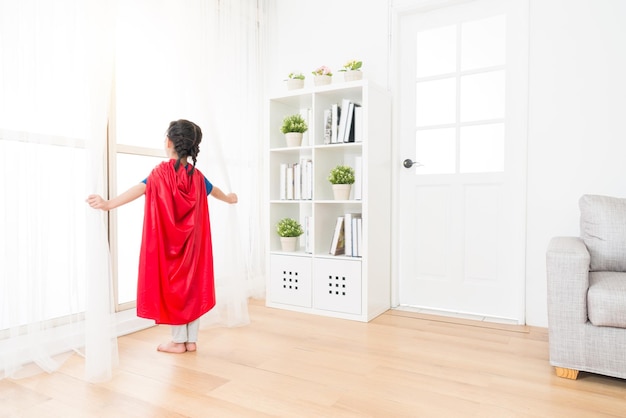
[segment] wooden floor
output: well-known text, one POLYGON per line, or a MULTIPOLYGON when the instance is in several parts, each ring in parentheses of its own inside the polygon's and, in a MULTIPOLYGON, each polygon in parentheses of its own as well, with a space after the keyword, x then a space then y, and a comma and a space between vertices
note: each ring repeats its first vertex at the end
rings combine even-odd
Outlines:
POLYGON ((83 381, 83 360, 75 354, 58 372, 17 380, 0 380, 0 417, 435 417, 626 417, 626 380, 582 373, 576 381, 556 377, 548 362, 547 331, 540 328, 499 325, 395 311, 389 311, 367 324, 321 317, 267 308, 259 300, 250 303, 251 325, 239 328, 214 328, 201 331, 197 352, 178 355, 159 353, 154 347, 169 339, 169 326, 155 327, 118 339, 120 363, 111 381, 101 384, 88 384, 83 381))

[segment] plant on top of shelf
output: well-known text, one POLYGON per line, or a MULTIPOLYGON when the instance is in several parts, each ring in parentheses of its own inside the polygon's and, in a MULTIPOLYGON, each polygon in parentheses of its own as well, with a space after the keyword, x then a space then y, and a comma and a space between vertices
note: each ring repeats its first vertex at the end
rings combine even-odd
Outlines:
POLYGON ((344 72, 344 81, 353 81, 362 79, 363 75, 361 71, 362 62, 357 60, 351 60, 346 62, 341 70, 338 71, 344 72))
POLYGON ((312 72, 313 75, 318 76, 332 76, 332 72, 330 68, 326 66, 321 66, 312 72))
POLYGON ((331 83, 332 73, 331 69, 326 66, 321 66, 312 72, 314 76, 314 82, 315 86, 327 85, 331 83))
POLYGON ((276 230, 277 234, 281 237, 298 237, 303 234, 303 229, 299 222, 292 218, 283 218, 277 223, 276 230))
POLYGON ((353 184, 355 181, 355 173, 353 168, 349 166, 345 165, 338 165, 332 169, 329 174, 328 179, 329 182, 334 185, 339 184, 353 184))
POLYGON ((345 63, 340 71, 344 72, 349 71, 360 71, 360 70, 362 66, 362 61, 354 60, 350 60, 345 63))
POLYGON ((300 89, 304 87, 304 83, 305 77, 303 73, 299 72, 292 72, 290 73, 289 73, 288 77, 285 81, 288 90, 300 89))

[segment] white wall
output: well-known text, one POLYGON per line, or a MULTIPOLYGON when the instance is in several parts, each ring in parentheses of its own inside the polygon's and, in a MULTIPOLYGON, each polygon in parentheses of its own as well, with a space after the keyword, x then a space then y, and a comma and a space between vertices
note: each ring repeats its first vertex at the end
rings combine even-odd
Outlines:
MULTIPOLYGON (((626 117, 626 24, 626 3, 621 0, 530 0, 529 114, 527 215, 526 312, 528 325, 547 326, 545 252, 549 239, 556 235, 578 235, 578 198, 586 192, 626 197, 626 124, 620 122, 626 117)), ((365 76, 383 86, 393 85, 393 78, 389 84, 389 33, 394 32, 389 23, 390 2, 386 0, 318 0, 314 2, 302 0, 270 0, 269 19, 270 31, 269 58, 268 62, 270 93, 284 91, 282 81, 290 71, 299 70, 308 74, 319 65, 327 65, 336 71, 346 59, 357 58, 363 60, 365 76)), ((424 4, 437 5, 437 0, 423 0, 424 4)), ((394 4, 407 4, 410 0, 394 0, 394 4)))
POLYGON ((626 25, 626 2, 619 0, 531 0, 530 15, 530 107, 528 153, 527 290, 527 322, 532 325, 547 326, 545 261, 545 250, 550 238, 555 235, 579 235, 579 219, 578 198, 583 194, 603 194, 626 197, 626 125, 622 122, 626 115, 626 25))
POLYGON ((313 86, 313 76, 311 72, 321 65, 329 66, 334 73, 333 82, 343 82, 342 73, 337 72, 347 60, 357 59, 362 61, 364 77, 382 86, 387 86, 388 76, 389 9, 387 0, 369 0, 365 3, 361 0, 269 0, 269 58, 268 62, 270 94, 277 94, 286 90, 282 82, 291 71, 302 71, 306 77, 305 83, 309 86, 313 86))

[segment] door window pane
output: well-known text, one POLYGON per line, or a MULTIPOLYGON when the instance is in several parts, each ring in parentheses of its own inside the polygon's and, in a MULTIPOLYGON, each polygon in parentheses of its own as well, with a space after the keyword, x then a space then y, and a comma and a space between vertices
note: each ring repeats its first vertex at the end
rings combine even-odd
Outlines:
POLYGON ((460 106, 461 122, 467 122, 503 118, 505 113, 505 76, 504 71, 492 71, 489 72, 465 76, 461 77, 461 95, 460 106))
POLYGON ((455 78, 447 78, 439 80, 422 82, 416 83, 416 126, 418 127, 454 123, 456 118, 456 85, 455 78))
POLYGON ((505 64, 506 20, 504 15, 502 15, 464 23, 461 26, 461 70, 468 70, 505 64))
POLYGON ((433 129, 416 131, 416 150, 417 160, 424 166, 416 168, 415 174, 437 174, 454 173, 456 156, 455 145, 455 128, 446 128, 444 129, 433 129))
POLYGON ((456 70, 456 25, 422 31, 417 33, 416 45, 417 49, 416 54, 416 77, 425 77, 455 72, 456 70))
POLYGON ((504 171, 504 137, 505 133, 504 124, 498 123, 499 124, 479 125, 460 128, 460 171, 463 173, 483 172, 500 172, 504 171))

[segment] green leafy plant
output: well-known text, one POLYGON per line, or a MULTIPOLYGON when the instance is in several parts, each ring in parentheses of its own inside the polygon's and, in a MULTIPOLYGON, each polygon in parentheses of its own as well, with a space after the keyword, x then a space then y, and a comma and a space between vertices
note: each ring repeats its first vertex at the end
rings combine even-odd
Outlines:
POLYGON ((349 166, 345 165, 338 165, 329 172, 328 181, 332 184, 353 184, 355 181, 355 173, 353 168, 349 166))
POLYGON ((295 79, 304 80, 305 78, 304 74, 303 74, 300 72, 293 72, 288 75, 288 79, 295 79))
POLYGON ((348 71, 360 71, 360 70, 362 66, 362 61, 352 60, 347 62, 346 62, 341 70, 338 71, 344 71, 342 72, 348 71))
POLYGON ((304 119, 300 114, 295 114, 293 115, 289 115, 284 118, 281 130, 283 134, 296 132, 298 133, 302 133, 306 132, 308 128, 307 124, 304 119))
POLYGON ((290 218, 283 218, 277 223, 276 230, 280 237, 298 237, 303 234, 303 230, 301 224, 294 219, 290 218))
POLYGON ((318 75, 332 76, 332 72, 331 69, 325 66, 321 66, 312 72, 312 74, 317 76, 318 75))

